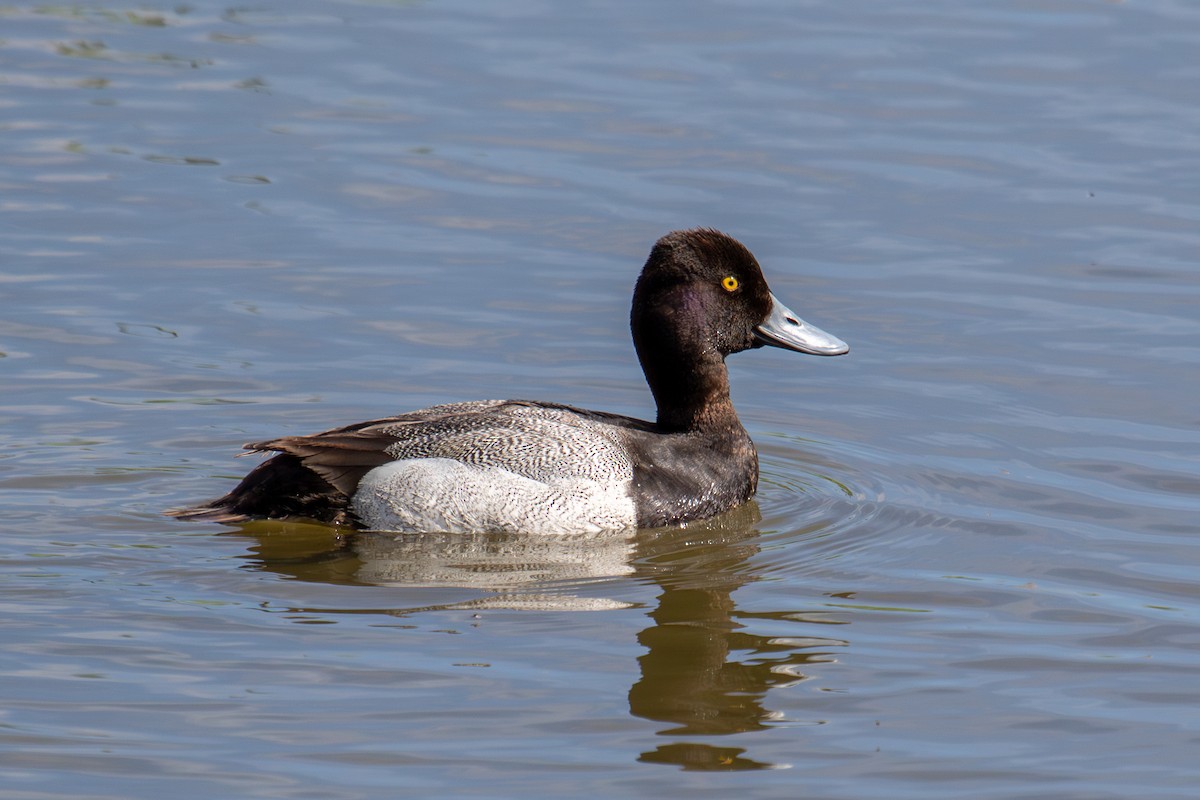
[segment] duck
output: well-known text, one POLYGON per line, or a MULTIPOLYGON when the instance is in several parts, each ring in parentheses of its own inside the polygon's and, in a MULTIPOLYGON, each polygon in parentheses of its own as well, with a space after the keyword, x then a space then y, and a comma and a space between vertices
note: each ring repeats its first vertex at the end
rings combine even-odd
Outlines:
POLYGON ((243 445, 247 453, 272 453, 224 496, 200 505, 166 512, 179 519, 235 524, 257 519, 305 519, 336 526, 395 532, 582 534, 677 526, 715 516, 744 503, 756 494, 760 472, 756 448, 733 407, 725 358, 732 354, 766 346, 822 357, 848 353, 847 343, 800 318, 772 294, 758 262, 745 244, 710 227, 669 232, 655 242, 635 285, 629 322, 635 349, 657 410, 654 422, 552 402, 521 400, 488 400, 448 403, 306 435, 287 436, 243 445))

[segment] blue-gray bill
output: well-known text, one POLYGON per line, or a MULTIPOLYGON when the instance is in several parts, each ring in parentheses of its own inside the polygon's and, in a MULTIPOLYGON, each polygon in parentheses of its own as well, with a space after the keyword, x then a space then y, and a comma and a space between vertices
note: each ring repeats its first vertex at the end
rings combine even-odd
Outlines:
POLYGON ((754 328, 754 332, 761 343, 813 355, 832 356, 844 354, 849 351, 849 347, 845 342, 813 325, 806 323, 771 294, 772 308, 766 320, 754 328))

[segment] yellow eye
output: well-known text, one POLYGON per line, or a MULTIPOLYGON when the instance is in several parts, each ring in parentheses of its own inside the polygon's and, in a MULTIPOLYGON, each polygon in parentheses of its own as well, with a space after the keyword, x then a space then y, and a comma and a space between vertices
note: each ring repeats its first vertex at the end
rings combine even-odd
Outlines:
POLYGON ((722 285, 725 290, 732 292, 738 289, 740 284, 737 278, 733 276, 727 276, 722 280, 722 285))

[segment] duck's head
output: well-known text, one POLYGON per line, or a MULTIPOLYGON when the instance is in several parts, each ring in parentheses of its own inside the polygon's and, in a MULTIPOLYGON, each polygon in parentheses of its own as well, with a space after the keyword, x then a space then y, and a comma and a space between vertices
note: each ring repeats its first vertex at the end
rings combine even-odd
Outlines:
POLYGON ((835 356, 849 351, 847 343, 804 321, 771 293, 756 259, 746 247, 728 235, 708 228, 671 232, 656 242, 638 281, 634 295, 631 323, 638 348, 666 345, 670 339, 678 339, 685 348, 698 354, 716 352, 723 356, 746 349, 768 345, 814 355, 835 356))
POLYGON ((848 344, 804 321, 772 294, 753 255, 744 245, 727 235, 708 228, 668 233, 655 244, 635 288, 630 322, 638 355, 659 406, 660 418, 678 416, 682 426, 695 411, 672 414, 670 409, 712 402, 729 389, 722 359, 729 354, 767 345, 814 355, 831 356, 847 353, 848 344))

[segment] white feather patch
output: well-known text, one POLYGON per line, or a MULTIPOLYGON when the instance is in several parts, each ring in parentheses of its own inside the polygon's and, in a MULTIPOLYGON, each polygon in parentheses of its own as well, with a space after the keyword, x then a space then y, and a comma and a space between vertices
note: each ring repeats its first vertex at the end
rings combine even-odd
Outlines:
POLYGON ((636 529, 636 512, 629 478, 599 480, 583 477, 558 477, 539 481, 498 466, 470 464, 448 458, 403 458, 373 469, 363 479, 352 501, 352 508, 362 522, 372 529, 398 531, 508 532, 542 534, 573 534, 636 529))

